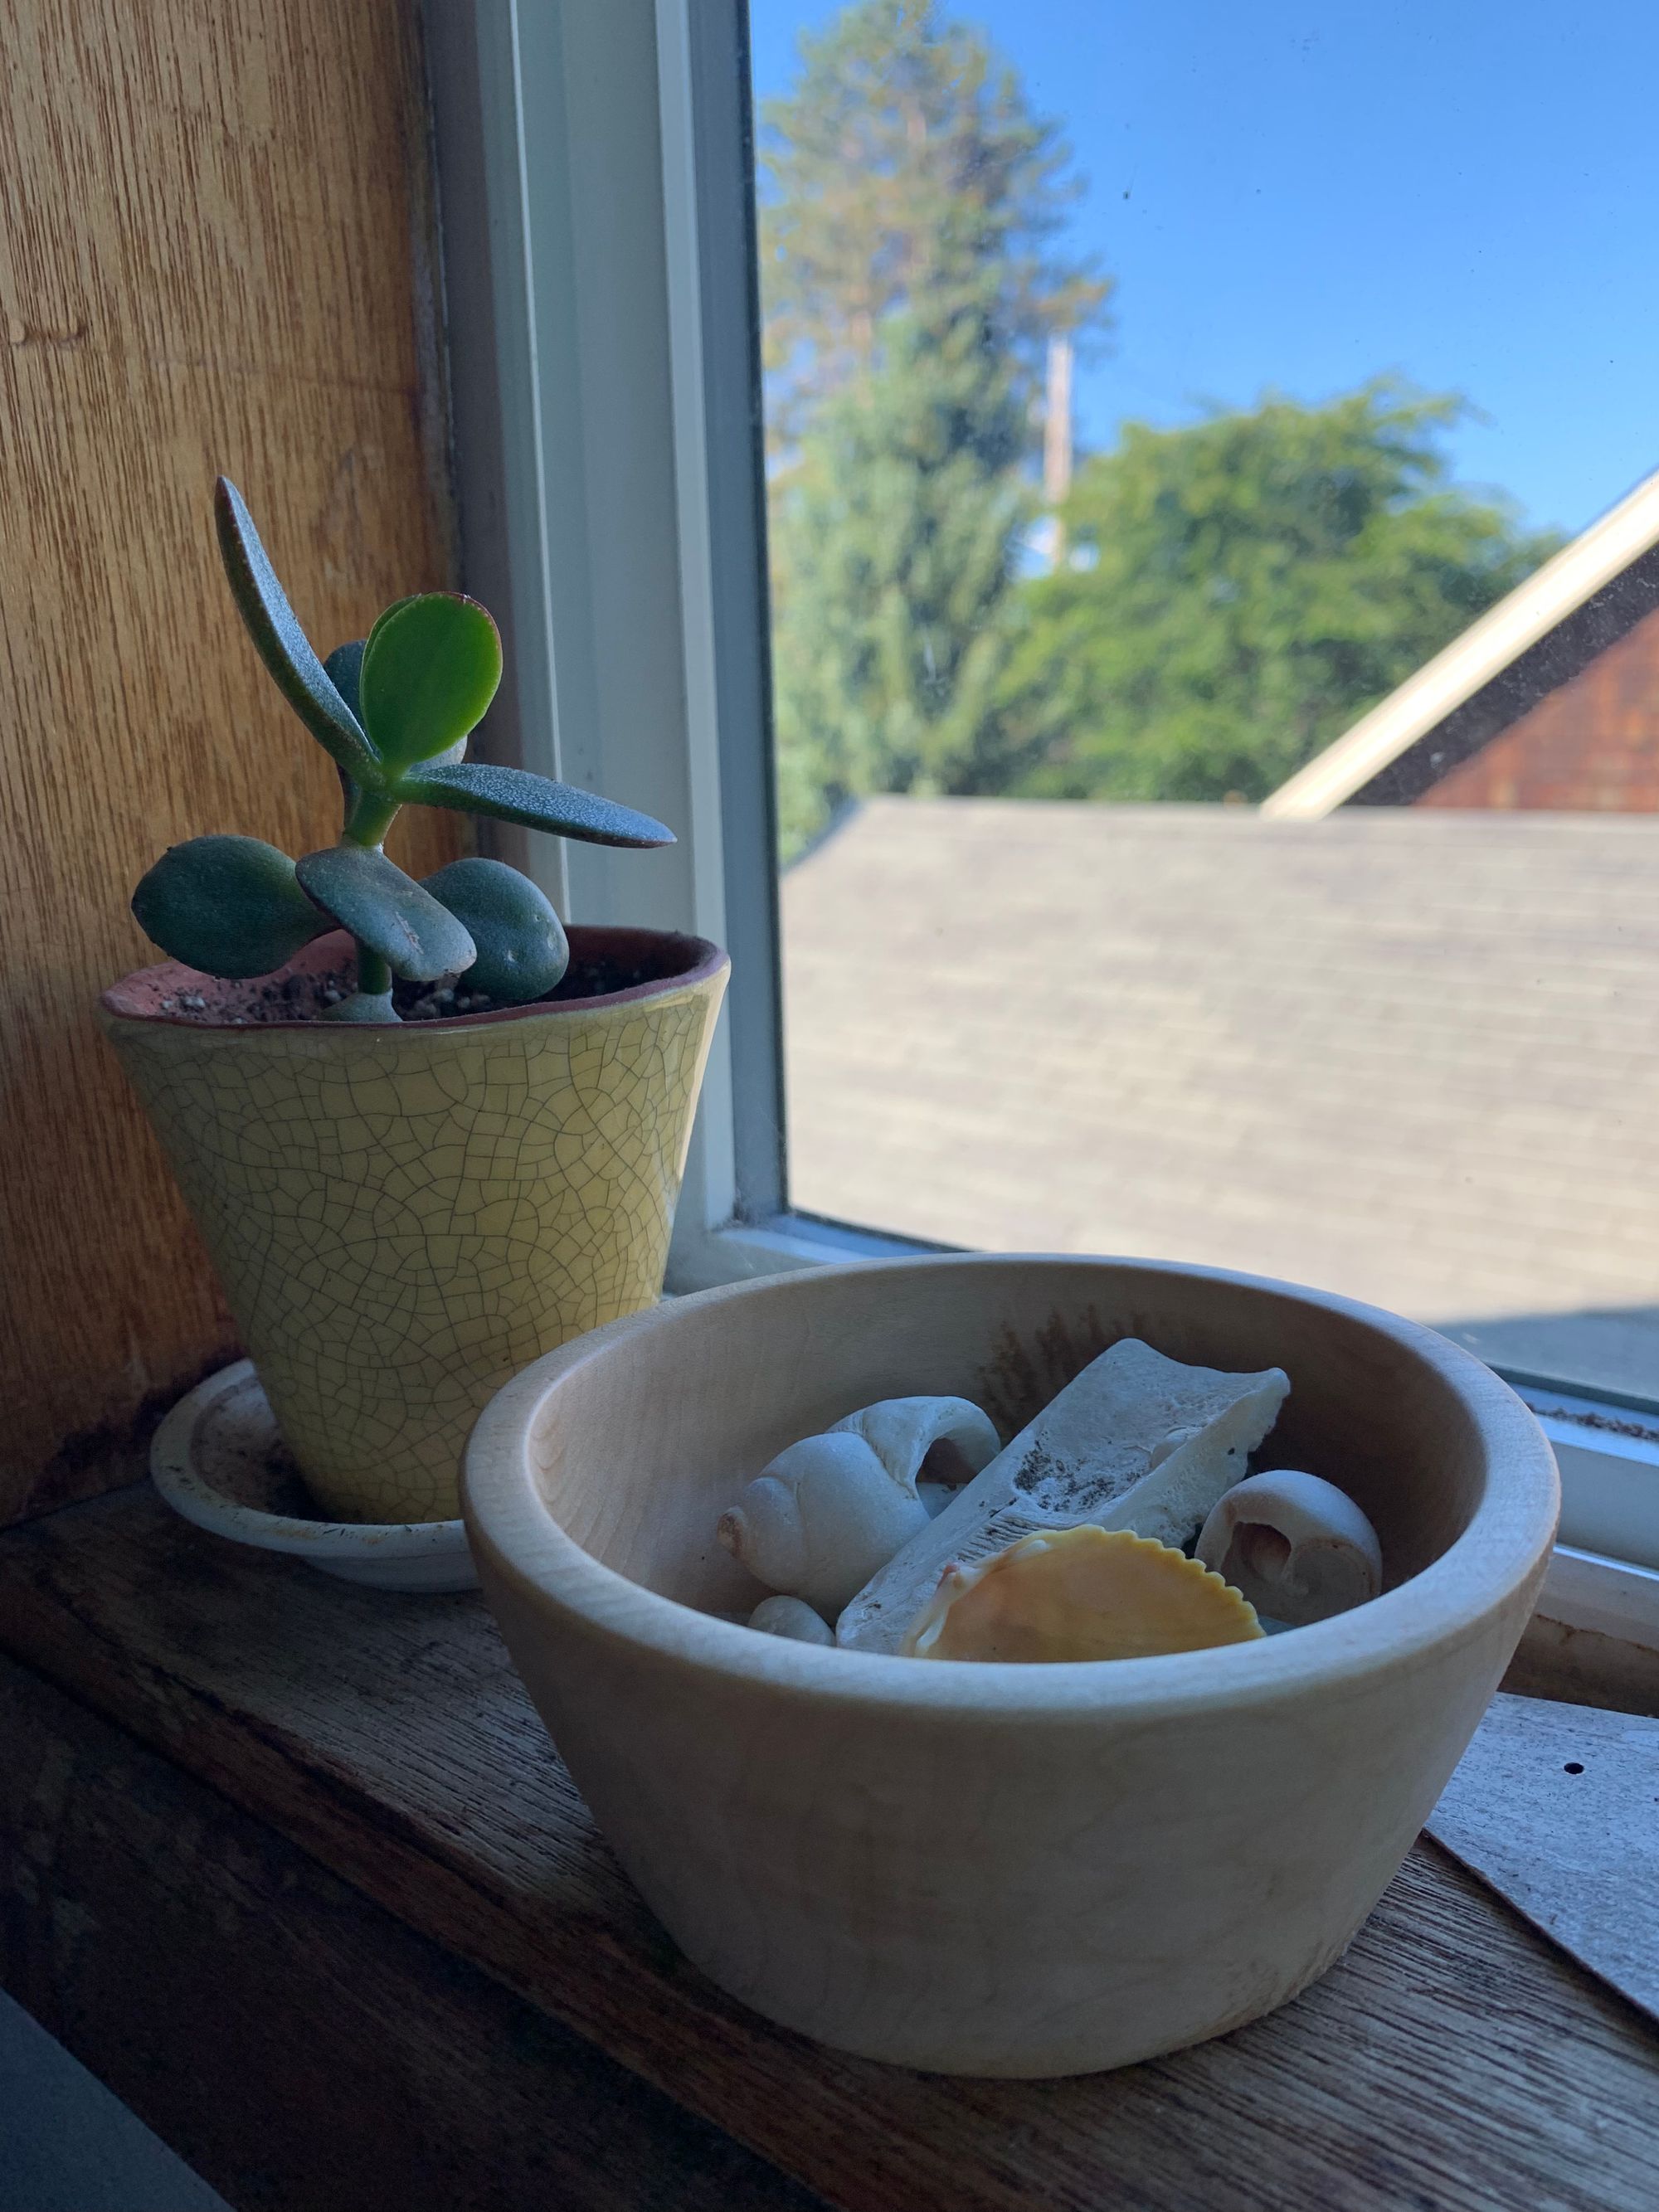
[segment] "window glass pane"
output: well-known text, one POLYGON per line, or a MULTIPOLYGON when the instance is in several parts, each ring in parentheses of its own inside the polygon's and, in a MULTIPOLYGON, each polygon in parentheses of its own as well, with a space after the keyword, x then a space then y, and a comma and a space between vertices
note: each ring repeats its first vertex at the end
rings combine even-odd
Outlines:
POLYGON ((1117 0, 972 0, 958 12, 910 0, 752 0, 792 1203, 830 1218, 955 1243, 1160 1255, 1280 1274, 1369 1297, 1462 1333, 1495 1360, 1642 1395, 1659 1376, 1659 497, 1653 237, 1659 160, 1645 109, 1659 17, 1618 0, 1584 22, 1545 5, 1176 9, 1117 0))

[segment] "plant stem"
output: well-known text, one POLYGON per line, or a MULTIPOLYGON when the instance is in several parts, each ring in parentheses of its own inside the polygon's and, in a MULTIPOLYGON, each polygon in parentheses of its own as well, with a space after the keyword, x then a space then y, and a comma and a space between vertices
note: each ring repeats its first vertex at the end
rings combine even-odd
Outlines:
MULTIPOLYGON (((400 1019, 392 1001, 392 974, 386 959, 354 938, 356 954, 356 988, 354 993, 325 1012, 322 1018, 346 1022, 398 1023, 400 1019)), ((399 801, 348 784, 349 801, 341 841, 378 851, 401 805, 399 801)))
POLYGON ((392 970, 386 960, 354 939, 356 946, 357 965, 357 991, 359 994, 380 997, 390 991, 392 984, 392 970))
POLYGON ((398 1024, 402 1020, 393 1006, 392 996, 392 975, 386 960, 356 939, 358 988, 341 1001, 325 1009, 318 1018, 329 1021, 352 1023, 398 1024))
POLYGON ((380 847, 400 808, 401 801, 358 787, 349 807, 343 831, 343 841, 372 848, 380 847))

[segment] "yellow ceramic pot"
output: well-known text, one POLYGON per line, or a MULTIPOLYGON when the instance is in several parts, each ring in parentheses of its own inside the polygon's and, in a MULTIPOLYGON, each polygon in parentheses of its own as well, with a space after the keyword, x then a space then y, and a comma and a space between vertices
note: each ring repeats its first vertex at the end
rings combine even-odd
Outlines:
MULTIPOLYGON (((454 1516, 461 1452, 476 1415, 501 1384, 530 1361, 584 1332, 645 1308, 658 1299, 696 1098, 730 962, 708 941, 653 932, 572 928, 572 975, 597 961, 641 980, 604 994, 440 1021, 377 1025, 262 1019, 231 1025, 257 986, 218 983, 173 963, 137 972, 103 995, 103 1024, 159 1132, 286 1440, 316 1498, 339 1518, 396 1522, 454 1516)), ((307 976, 339 963, 348 940, 321 939, 282 973, 307 976)))

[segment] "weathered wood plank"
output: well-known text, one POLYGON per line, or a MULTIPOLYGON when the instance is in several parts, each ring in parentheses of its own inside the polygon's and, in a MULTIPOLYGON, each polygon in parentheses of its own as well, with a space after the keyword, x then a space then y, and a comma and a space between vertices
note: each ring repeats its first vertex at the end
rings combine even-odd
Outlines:
POLYGON ((1538 1613, 1529 1624, 1501 1686, 1516 1694, 1659 1717, 1659 1650, 1549 1620, 1538 1613))
POLYGON ((678 1956, 621 1876, 535 1719, 476 1600, 379 1598, 226 1547, 174 1522, 140 1489, 52 1516, 0 1538, 0 1639, 262 1817, 399 1917, 508 1984, 848 2212, 1006 2212, 1038 2202, 1057 2212, 1394 2211, 1411 2203, 1443 2212, 1649 2212, 1659 2141, 1659 2045, 1638 2020, 1436 1852, 1419 1849, 1345 1960, 1310 1993, 1272 2018, 1207 2046, 1109 2076, 1044 2084, 945 2081, 844 2059, 776 2031, 726 2000, 678 1956))
MULTIPOLYGON (((393 596, 453 580, 431 190, 417 1, 260 0, 0 0, 0 564, 7 586, 0 670, 7 732, 0 750, 0 1058, 11 1156, 30 1166, 0 1178, 0 1380, 8 1414, 0 1448, 0 1522, 137 1475, 159 1411, 233 1348, 228 1317, 155 1143, 92 1018, 98 990, 155 955, 126 909, 132 884, 169 842, 220 829, 261 836, 296 854, 337 835, 340 797, 332 766, 283 704, 242 632, 217 564, 210 503, 217 470, 238 480, 319 649, 357 635, 393 596)), ((456 817, 414 809, 393 834, 419 870, 459 850, 456 817)))
POLYGON ((590 2212, 809 2212, 816 2199, 521 1999, 410 1931, 274 1832, 28 1670, 0 1662, 0 1982, 243 2212, 541 2212, 563 2203, 590 2212))

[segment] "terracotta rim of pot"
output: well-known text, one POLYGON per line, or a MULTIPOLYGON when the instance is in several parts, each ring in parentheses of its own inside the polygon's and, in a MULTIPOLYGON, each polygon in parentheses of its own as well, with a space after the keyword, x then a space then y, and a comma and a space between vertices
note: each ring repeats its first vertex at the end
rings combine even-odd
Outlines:
POLYGON ((713 1671, 775 1693, 858 1708, 992 1717, 1014 1728, 1034 1721, 1097 1723, 1104 1711, 1161 1723, 1203 1710, 1253 1708, 1304 1697, 1314 1681, 1334 1686, 1480 1636, 1494 1613, 1543 1565, 1554 1539, 1560 1494, 1553 1453, 1530 1412, 1502 1380, 1471 1354, 1427 1328, 1338 1295, 1234 1271, 1109 1255, 969 1254, 817 1267, 702 1291, 608 1325, 533 1363, 500 1390, 481 1415, 467 1449, 462 1486, 463 1510, 473 1550, 532 1604, 551 1602, 592 1636, 697 1674, 713 1671), (557 1386, 586 1364, 615 1356, 635 1333, 690 1325, 712 1306, 757 1297, 797 1300, 803 1333, 811 1329, 811 1302, 823 1285, 856 1274, 912 1273, 921 1291, 930 1271, 1012 1264, 1205 1280, 1347 1316, 1391 1340, 1434 1376, 1474 1427, 1483 1458, 1481 1493, 1467 1525, 1439 1556, 1410 1578, 1352 1612, 1285 1634, 1228 1647, 1224 1669, 1209 1650, 1097 1663, 931 1665, 896 1656, 825 1648, 762 1633, 659 1594, 604 1565, 565 1533, 539 1492, 531 1449, 534 1434, 558 1417, 557 1386))
POLYGON ((582 997, 543 999, 516 1006, 400 1023, 337 1024, 311 1019, 241 1021, 214 1019, 212 999, 291 975, 324 973, 350 956, 350 939, 345 931, 327 932, 268 976, 227 981, 171 961, 133 971, 100 994, 100 1005, 110 1018, 202 1031, 254 1036, 283 1033, 413 1036, 511 1022, 535 1016, 582 1017, 703 983, 729 967, 729 957, 712 941, 684 933, 638 927, 575 924, 568 929, 573 959, 616 957, 635 963, 655 951, 664 963, 664 972, 620 991, 582 997), (204 1012, 163 1011, 160 1001, 187 992, 201 995, 210 1002, 204 1012))

